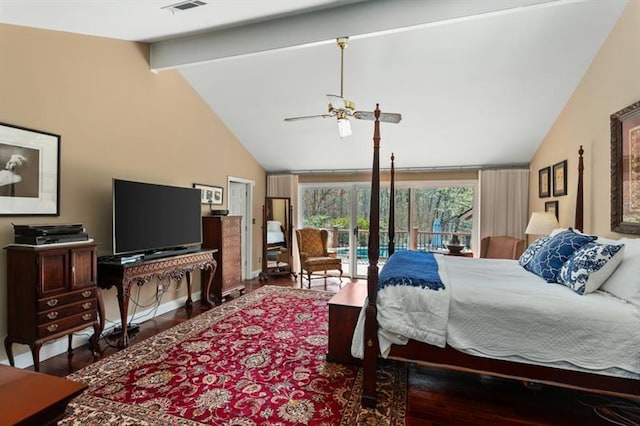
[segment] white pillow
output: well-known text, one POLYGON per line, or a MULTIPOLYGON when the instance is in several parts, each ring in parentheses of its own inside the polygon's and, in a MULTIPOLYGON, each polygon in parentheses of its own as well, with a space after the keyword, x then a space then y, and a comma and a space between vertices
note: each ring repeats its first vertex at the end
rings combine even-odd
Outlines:
POLYGON ((281 222, 277 221, 273 221, 269 220, 271 221, 267 221, 267 231, 270 232, 281 232, 281 222))
POLYGON ((621 244, 600 244, 595 242, 591 242, 584 245, 574 252, 562 266, 558 275, 558 282, 567 286, 577 293, 581 295, 587 294, 596 291, 616 269, 622 260, 625 246, 621 244))
POLYGON ((620 244, 625 244, 625 247, 622 261, 615 271, 605 282, 600 289, 610 293, 615 296, 640 306, 640 239, 622 238, 616 242, 620 244))

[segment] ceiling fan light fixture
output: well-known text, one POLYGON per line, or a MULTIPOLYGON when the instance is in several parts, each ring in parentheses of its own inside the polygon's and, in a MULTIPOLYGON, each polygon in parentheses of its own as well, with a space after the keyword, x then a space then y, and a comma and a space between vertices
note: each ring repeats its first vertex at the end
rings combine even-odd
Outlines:
POLYGON ((339 136, 342 138, 352 135, 351 127, 348 119, 344 118, 338 118, 337 122, 338 126, 339 136))

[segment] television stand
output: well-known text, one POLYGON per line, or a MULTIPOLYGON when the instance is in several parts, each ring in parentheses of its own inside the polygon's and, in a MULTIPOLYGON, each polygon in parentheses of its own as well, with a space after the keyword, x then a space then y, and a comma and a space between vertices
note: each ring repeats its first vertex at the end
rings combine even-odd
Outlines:
MULTIPOLYGON (((191 286, 191 273, 197 269, 210 271, 209 279, 201 282, 202 290, 201 300, 203 305, 210 307, 217 301, 210 300, 210 289, 217 264, 214 258, 217 249, 210 250, 201 250, 191 253, 171 255, 156 259, 144 259, 139 261, 122 264, 107 260, 98 262, 97 284, 99 288, 107 290, 112 287, 116 287, 121 320, 121 334, 117 344, 120 349, 128 346, 127 321, 130 290, 134 284, 141 286, 153 279, 166 279, 180 281, 186 276, 188 296, 185 305, 188 315, 192 309, 191 286)), ((100 319, 98 337, 104 331, 105 315, 104 304, 102 298, 102 292, 98 292, 98 306, 100 319)), ((218 290, 214 294, 219 294, 218 290)))
POLYGON ((146 261, 151 260, 158 259, 180 255, 184 254, 188 254, 198 252, 201 250, 199 247, 181 247, 177 248, 163 250, 159 250, 150 252, 143 255, 142 259, 146 261))

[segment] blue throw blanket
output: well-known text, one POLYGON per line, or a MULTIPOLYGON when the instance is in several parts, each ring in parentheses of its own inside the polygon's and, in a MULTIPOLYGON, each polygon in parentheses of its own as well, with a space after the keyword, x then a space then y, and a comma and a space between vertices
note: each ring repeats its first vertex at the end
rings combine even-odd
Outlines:
POLYGON ((445 288, 438 272, 438 265, 433 253, 416 251, 399 251, 390 256, 379 274, 378 291, 387 286, 406 285, 420 287, 438 291, 445 288))

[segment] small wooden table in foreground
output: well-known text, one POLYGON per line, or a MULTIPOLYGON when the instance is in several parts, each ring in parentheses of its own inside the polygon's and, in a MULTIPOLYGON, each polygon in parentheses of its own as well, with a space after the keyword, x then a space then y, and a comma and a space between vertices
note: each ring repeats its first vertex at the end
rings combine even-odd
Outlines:
POLYGON ((54 424, 64 416, 66 407, 71 400, 82 393, 88 386, 83 383, 21 369, 0 365, 0 425, 49 425, 54 424))

